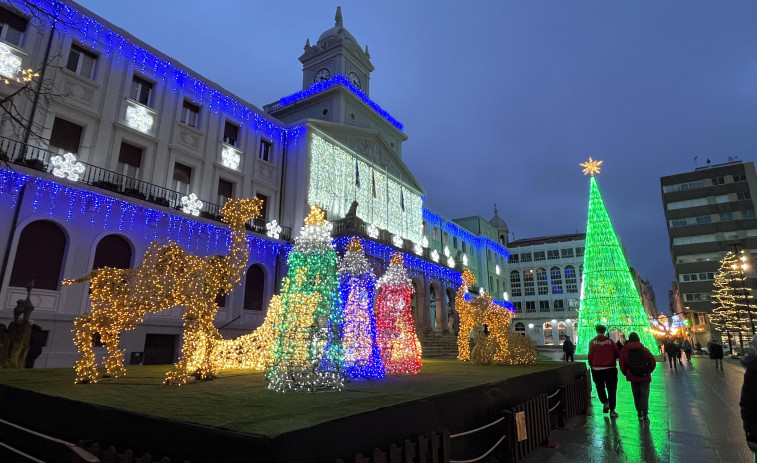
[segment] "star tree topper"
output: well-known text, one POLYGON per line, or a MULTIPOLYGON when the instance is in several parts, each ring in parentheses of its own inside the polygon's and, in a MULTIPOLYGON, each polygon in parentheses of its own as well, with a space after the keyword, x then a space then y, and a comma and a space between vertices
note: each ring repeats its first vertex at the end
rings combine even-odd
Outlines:
POLYGON ((600 167, 603 161, 595 161, 590 157, 588 161, 584 163, 580 163, 580 167, 584 167, 583 172, 584 175, 589 175, 594 176, 595 173, 598 174, 600 173, 600 167))

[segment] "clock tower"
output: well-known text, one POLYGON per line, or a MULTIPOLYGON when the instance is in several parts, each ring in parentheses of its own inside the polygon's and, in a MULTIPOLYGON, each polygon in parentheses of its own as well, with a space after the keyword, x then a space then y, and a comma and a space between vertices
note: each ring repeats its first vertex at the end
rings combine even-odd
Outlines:
POLYGON ((352 85, 369 95, 369 85, 370 73, 374 70, 367 47, 363 50, 351 33, 344 28, 341 7, 337 6, 335 18, 335 26, 321 34, 315 45, 311 45, 308 38, 304 48, 304 53, 298 58, 303 65, 303 90, 321 81, 327 80, 337 74, 341 74, 348 78, 352 85))

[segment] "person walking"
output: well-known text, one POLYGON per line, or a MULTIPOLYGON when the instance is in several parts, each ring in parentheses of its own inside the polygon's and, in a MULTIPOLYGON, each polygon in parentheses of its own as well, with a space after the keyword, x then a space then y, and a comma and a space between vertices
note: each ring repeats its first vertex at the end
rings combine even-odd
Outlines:
MULTIPOLYGON (((742 363, 746 368, 740 401, 741 415, 746 436, 747 444, 750 450, 755 453, 753 458, 757 463, 757 354, 751 353, 742 359, 742 363)), ((755 335, 752 340, 751 344, 753 349, 757 350, 757 335, 755 335)))
POLYGON ((566 339, 563 344, 564 357, 564 361, 574 361, 574 356, 575 346, 570 339, 566 339))
POLYGON ((715 368, 717 369, 719 363, 721 371, 723 370, 723 349, 722 345, 714 341, 710 341, 709 347, 710 357, 715 360, 715 368))
POLYGON ((671 369, 677 370, 677 364, 679 352, 678 347, 672 339, 665 344, 665 352, 668 358, 669 364, 671 369))
POLYGON ((651 374, 656 366, 656 362, 652 354, 640 341, 639 334, 632 332, 620 353, 619 363, 621 371, 631 384, 634 402, 638 415, 639 420, 647 423, 651 422, 648 415, 649 407, 649 399, 651 378, 651 374))
POLYGON ((686 356, 688 364, 692 362, 691 361, 693 350, 692 346, 688 339, 684 340, 681 347, 684 352, 686 356))
POLYGON ((598 396, 603 406, 603 414, 609 411, 610 417, 615 418, 619 416, 615 410, 616 406, 616 396, 618 377, 616 362, 620 354, 617 345, 609 337, 605 336, 607 329, 605 326, 600 324, 595 327, 597 336, 591 340, 589 344, 588 361, 591 371, 592 378, 597 390, 598 396))

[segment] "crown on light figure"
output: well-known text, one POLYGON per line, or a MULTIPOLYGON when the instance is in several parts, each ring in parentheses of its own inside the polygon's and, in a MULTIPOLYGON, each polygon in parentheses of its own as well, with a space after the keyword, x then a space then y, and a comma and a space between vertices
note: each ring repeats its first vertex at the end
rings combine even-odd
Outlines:
POLYGON ((466 268, 462 274, 461 277, 464 284, 469 287, 476 283, 476 278, 474 274, 467 268, 466 268))
POLYGON ((306 217, 305 222, 306 225, 323 225, 325 222, 325 211, 317 206, 312 204, 310 214, 306 217))
POLYGON ((403 259, 403 255, 399 252, 395 252, 392 257, 390 263, 390 264, 394 264, 403 265, 404 261, 403 259))
POLYGON ((346 248, 347 252, 358 254, 358 253, 362 254, 363 253, 363 249, 361 241, 358 237, 352 237, 349 241, 346 248))

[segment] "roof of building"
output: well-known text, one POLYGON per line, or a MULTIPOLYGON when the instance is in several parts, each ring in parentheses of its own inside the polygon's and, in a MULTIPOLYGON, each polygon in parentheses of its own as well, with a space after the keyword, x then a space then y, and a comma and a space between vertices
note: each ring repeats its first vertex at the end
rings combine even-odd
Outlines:
POLYGON ((335 16, 335 26, 329 29, 322 33, 317 42, 319 43, 330 37, 336 37, 342 39, 349 39, 353 41, 356 45, 359 45, 355 38, 348 30, 343 27, 343 20, 340 6, 338 6, 335 16))
POLYGON ((494 216, 489 222, 498 229, 505 229, 509 230, 509 229, 505 221, 498 216, 498 211, 495 202, 494 207, 494 216))
POLYGON ((574 241, 585 240, 587 234, 583 233, 576 234, 555 235, 523 239, 509 242, 508 248, 531 246, 529 245, 545 244, 574 241))

